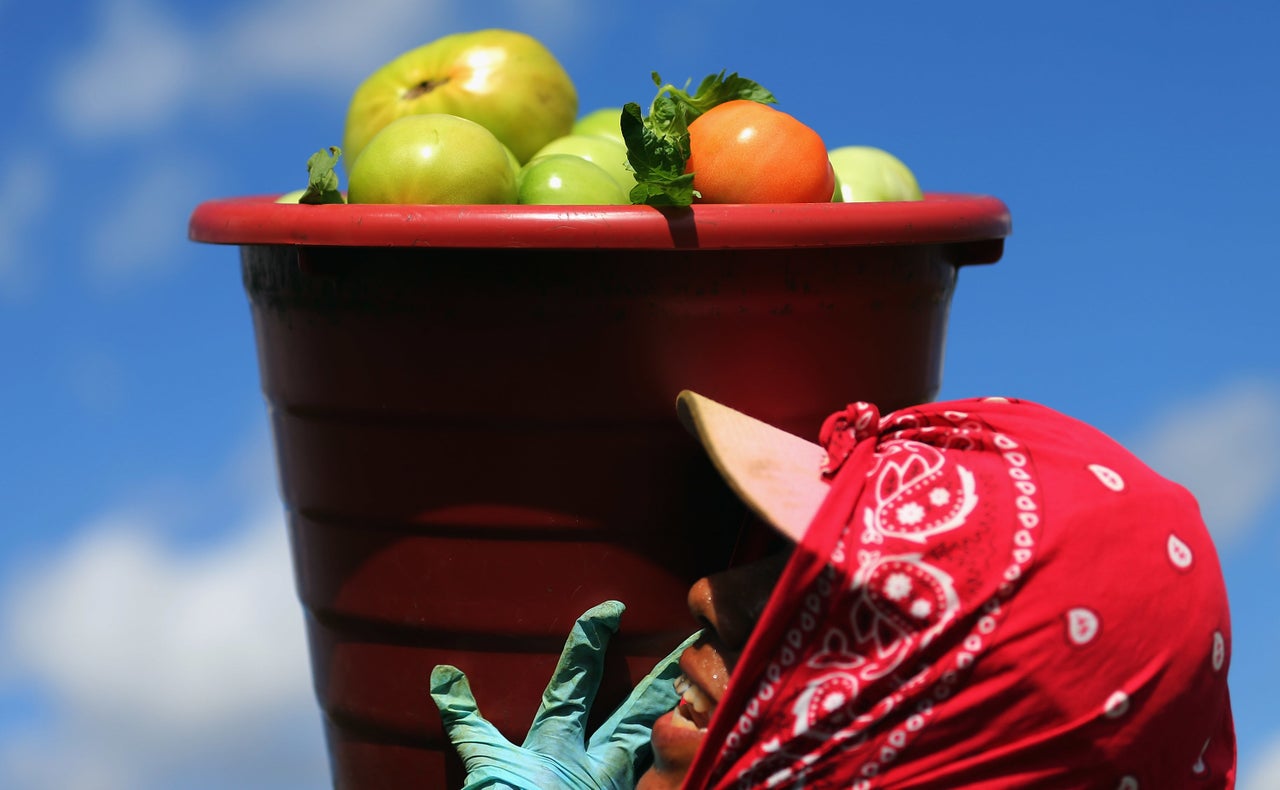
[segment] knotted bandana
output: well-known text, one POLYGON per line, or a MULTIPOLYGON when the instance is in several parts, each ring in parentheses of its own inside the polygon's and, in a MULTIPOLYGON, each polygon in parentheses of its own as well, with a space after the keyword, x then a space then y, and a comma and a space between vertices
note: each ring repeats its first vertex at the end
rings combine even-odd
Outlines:
POLYGON ((958 788, 1093 787, 1122 790, 1232 787, 1236 749, 1227 685, 1231 635, 1226 595, 1216 553, 1193 497, 1095 429, 1037 404, 1003 398, 931 404, 882 416, 869 404, 857 403, 829 418, 820 435, 827 458, 815 475, 827 474, 832 486, 790 562, 731 679, 685 786, 727 788, 958 788))

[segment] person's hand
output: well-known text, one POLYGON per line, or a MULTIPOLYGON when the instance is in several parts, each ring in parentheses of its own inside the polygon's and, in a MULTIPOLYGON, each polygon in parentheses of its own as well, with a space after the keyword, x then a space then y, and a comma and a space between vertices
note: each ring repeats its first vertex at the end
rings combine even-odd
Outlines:
POLYGON ((679 675, 678 656, 699 636, 696 632, 656 665, 588 741, 585 731, 587 717, 603 674, 603 659, 609 638, 616 630, 625 605, 611 600, 586 611, 573 627, 524 743, 518 747, 505 739, 480 713, 466 677, 456 666, 437 665, 431 673, 431 696, 440 712, 446 733, 461 757, 467 773, 464 790, 483 788, 512 788, 519 790, 631 789, 650 758, 650 733, 655 719, 673 708, 679 699, 672 682, 679 675))

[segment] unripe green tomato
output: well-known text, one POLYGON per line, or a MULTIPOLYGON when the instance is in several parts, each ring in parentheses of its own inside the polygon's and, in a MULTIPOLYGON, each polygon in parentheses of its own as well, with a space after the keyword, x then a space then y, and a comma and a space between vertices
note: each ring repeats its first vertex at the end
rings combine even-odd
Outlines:
POLYGON ((621 130, 621 123, 622 107, 606 107, 587 113, 576 120, 571 130, 571 134, 581 134, 605 136, 624 142, 621 130))
POLYGON ((568 133, 578 113, 577 92, 566 70, 539 40, 518 31, 492 28, 446 35, 397 56, 368 76, 357 88, 349 105, 342 146, 349 175, 368 141, 389 122, 402 117, 426 113, 447 113, 465 117, 486 127, 509 147, 522 163, 549 140, 568 133))
POLYGON ((588 160, 568 154, 554 154, 536 158, 524 166, 518 177, 518 199, 521 204, 534 205, 624 205, 629 203, 629 196, 609 173, 588 160))
POLYGON ((626 146, 618 139, 592 134, 571 134, 553 140, 540 149, 531 157, 530 162, 551 154, 566 154, 581 157, 599 166, 612 176, 625 191, 629 192, 636 184, 634 172, 629 168, 626 146))
POLYGON ((448 114, 422 114, 402 117, 388 124, 370 140, 351 168, 348 186, 348 203, 431 204, 495 204, 516 202, 515 174, 509 150, 486 128, 472 121, 448 114))
POLYGON ((923 195, 915 177, 908 167, 896 157, 881 149, 868 146, 845 146, 829 151, 829 156, 837 181, 834 202, 914 201, 923 199, 923 195))

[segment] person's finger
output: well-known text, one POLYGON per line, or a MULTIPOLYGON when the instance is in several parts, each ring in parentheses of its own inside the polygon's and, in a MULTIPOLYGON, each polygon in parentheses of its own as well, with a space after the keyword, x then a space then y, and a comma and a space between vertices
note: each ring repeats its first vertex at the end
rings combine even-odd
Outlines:
POLYGON ((505 745, 512 748, 497 729, 481 715, 465 674, 455 667, 448 665, 438 665, 432 669, 430 681, 430 694, 440 713, 446 735, 453 744, 470 771, 471 761, 496 746, 505 745))
POLYGON ((588 746, 589 753, 603 764, 612 765, 617 762, 633 760, 638 755, 647 755, 653 725, 657 718, 674 708, 681 697, 674 689, 674 682, 681 674, 679 663, 681 654, 703 634, 699 631, 686 638, 655 666, 635 687, 627 698, 591 736, 588 746))
POLYGON ((539 744, 562 748, 567 745, 576 745, 580 750, 585 737, 585 725, 588 713, 596 695, 603 670, 604 655, 610 638, 617 629, 625 606, 617 601, 607 601, 590 609, 577 619, 566 642, 553 675, 544 692, 541 704, 524 744, 525 748, 539 750, 539 744))

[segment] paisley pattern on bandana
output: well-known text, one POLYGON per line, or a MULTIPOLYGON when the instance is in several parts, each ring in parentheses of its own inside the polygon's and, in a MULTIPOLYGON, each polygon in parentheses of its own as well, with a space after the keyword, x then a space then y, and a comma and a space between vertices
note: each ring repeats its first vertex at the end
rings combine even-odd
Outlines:
POLYGON ((1025 787, 1045 782, 1056 786, 1229 787, 1234 783, 1234 738, 1226 681, 1230 636, 1225 594, 1215 554, 1193 499, 1092 428, 1036 404, 1002 399, 929 405, 882 416, 869 404, 855 403, 828 419, 821 433, 832 491, 786 570, 717 710, 706 744, 723 744, 698 755, 687 787, 794 788, 929 786, 1025 787))

